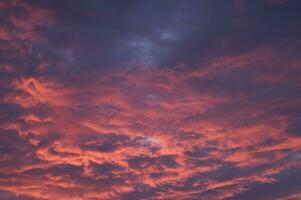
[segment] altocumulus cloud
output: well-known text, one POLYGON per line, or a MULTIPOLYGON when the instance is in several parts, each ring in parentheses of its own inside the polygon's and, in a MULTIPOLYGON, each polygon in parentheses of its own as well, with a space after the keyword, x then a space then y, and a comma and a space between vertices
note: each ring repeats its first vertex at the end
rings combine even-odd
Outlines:
POLYGON ((203 199, 207 200, 226 199, 301 199, 301 149, 300 108, 301 104, 300 13, 301 3, 296 0, 233 0, 221 2, 217 0, 187 1, 80 1, 76 0, 48 1, 15 1, 1 0, 0 8, 0 200, 31 200, 70 199, 74 200, 169 199, 203 199))

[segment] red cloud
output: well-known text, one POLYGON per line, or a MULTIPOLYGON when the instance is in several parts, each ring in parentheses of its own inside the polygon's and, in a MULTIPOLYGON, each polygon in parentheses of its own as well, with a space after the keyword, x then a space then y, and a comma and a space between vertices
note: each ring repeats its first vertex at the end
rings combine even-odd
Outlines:
MULTIPOLYGON (((73 54, 62 54, 63 47, 52 54, 48 53, 54 44, 47 34, 37 33, 37 27, 42 26, 47 29, 54 25, 56 15, 55 8, 18 1, 11 3, 6 1, 1 3, 0 8, 8 17, 10 26, 0 26, 0 39, 5 41, 1 47, 5 60, 0 70, 7 75, 7 79, 1 80, 3 115, 1 119, 0 149, 1 153, 0 166, 0 188, 4 195, 36 199, 72 199, 77 200, 114 199, 217 199, 238 198, 242 195, 251 193, 259 185, 279 187, 286 178, 285 173, 301 168, 301 144, 299 120, 300 104, 300 58, 289 51, 297 43, 293 38, 273 44, 261 45, 236 54, 226 54, 209 59, 200 66, 192 67, 188 62, 180 67, 170 67, 116 68, 103 70, 79 67, 76 62, 69 62, 73 54)), ((300 193, 294 187, 274 198, 300 198, 300 193)), ((246 5, 241 1, 236 1, 237 9, 242 12, 246 5)), ((219 39, 226 41, 227 36, 219 39)))

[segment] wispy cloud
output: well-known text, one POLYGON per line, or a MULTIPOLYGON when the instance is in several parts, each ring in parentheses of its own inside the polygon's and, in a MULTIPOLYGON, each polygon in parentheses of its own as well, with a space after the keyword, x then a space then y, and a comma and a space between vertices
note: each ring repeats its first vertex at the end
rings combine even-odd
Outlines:
POLYGON ((162 2, 133 2, 127 5, 121 2, 109 3, 94 1, 87 3, 76 1, 49 2, 17 1, 1 1, 0 6, 1 13, 0 38, 1 64, 0 69, 1 107, 0 126, 0 199, 72 199, 77 200, 96 199, 300 199, 300 169, 301 165, 300 108, 301 80, 298 27, 299 21, 292 18, 298 15, 293 8, 301 4, 291 1, 241 1, 222 3, 216 1, 162 2), (283 16, 278 28, 273 20, 278 14, 283 16), (217 16, 214 11, 219 11, 223 18, 217 16), (258 11, 259 16, 255 16, 253 8, 258 11), (239 14, 242 20, 234 19, 239 14), (198 10, 203 10, 205 14, 199 14, 198 10), (163 21, 154 21, 161 17, 163 21))

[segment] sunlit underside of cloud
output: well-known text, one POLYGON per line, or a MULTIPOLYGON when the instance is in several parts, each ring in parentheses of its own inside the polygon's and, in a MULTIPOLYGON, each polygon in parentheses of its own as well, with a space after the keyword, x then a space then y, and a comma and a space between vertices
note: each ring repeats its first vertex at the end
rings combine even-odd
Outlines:
POLYGON ((48 2, 20 1, 0 1, 1 16, 0 35, 1 64, 0 69, 1 108, 0 125, 0 200, 45 200, 154 199, 177 199, 181 200, 200 199, 301 199, 301 80, 300 35, 300 21, 290 18, 299 15, 286 12, 300 5, 297 1, 268 1, 254 4, 250 1, 231 1, 227 3, 187 1, 187 3, 168 1, 164 3, 157 1, 145 3, 133 1, 130 5, 92 1, 88 4, 77 1, 48 2), (283 14, 283 19, 279 25, 284 31, 278 30, 272 19, 275 14, 283 14), (260 8, 260 19, 253 16, 253 7, 260 8), (211 17, 211 21, 197 21, 201 15, 211 17), (214 11, 218 11, 225 19, 215 18, 214 11), (246 38, 253 40, 255 44, 243 43, 246 38), (206 14, 198 14, 199 6, 206 14), (269 38, 264 35, 273 33, 269 38))

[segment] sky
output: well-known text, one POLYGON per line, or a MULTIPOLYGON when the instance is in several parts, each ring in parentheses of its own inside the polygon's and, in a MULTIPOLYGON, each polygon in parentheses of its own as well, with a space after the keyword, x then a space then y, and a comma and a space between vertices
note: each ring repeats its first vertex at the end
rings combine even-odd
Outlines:
POLYGON ((259 200, 301 200, 301 0, 88 0, 0 0, 0 200, 259 200))

